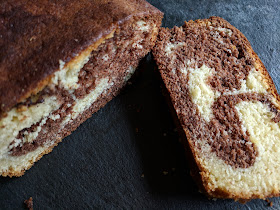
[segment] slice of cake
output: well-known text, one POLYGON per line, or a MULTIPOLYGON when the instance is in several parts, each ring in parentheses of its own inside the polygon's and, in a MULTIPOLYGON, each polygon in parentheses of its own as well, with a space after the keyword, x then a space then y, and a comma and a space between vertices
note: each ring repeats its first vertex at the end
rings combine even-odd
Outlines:
POLYGON ((253 50, 248 41, 242 33, 220 17, 212 17, 208 19, 186 22, 184 26, 171 29, 161 29, 153 53, 175 111, 186 138, 184 142, 186 149, 190 151, 192 158, 192 173, 203 191, 210 197, 240 199, 266 198, 272 196, 279 196, 280 182, 280 99, 272 80, 261 61, 253 50))
POLYGON ((0 151, 0 176, 19 176, 45 154, 50 152, 53 148, 64 137, 68 135, 95 112, 101 108, 117 94, 134 72, 140 59, 148 53, 154 45, 163 14, 144 0, 111 0, 107 1, 91 0, 70 1, 72 0, 56 1, 11 0, 2 2, 0 8, 0 151))

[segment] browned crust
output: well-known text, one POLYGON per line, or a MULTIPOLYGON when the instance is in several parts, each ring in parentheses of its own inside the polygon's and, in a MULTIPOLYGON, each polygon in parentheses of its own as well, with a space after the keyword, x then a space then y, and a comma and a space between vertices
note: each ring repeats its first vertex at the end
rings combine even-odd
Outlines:
MULTIPOLYGON (((93 103, 91 107, 78 116, 73 122, 67 124, 63 129, 56 137, 57 138, 54 144, 48 148, 47 148, 37 157, 35 161, 30 160, 29 165, 20 171, 9 168, 9 170, 0 174, 3 176, 7 176, 11 177, 16 176, 18 177, 24 175, 25 171, 32 167, 33 164, 40 159, 43 155, 51 152, 54 147, 58 145, 58 143, 62 141, 63 138, 69 135, 83 122, 90 117, 95 112, 96 112, 120 92, 121 88, 125 85, 125 82, 121 80, 116 81, 114 86, 110 88, 110 90, 103 94, 93 103)), ((153 30, 151 31, 151 35, 150 44, 149 48, 145 49, 145 54, 154 46, 157 36, 159 27, 161 23, 162 15, 156 18, 151 17, 154 21, 155 24, 153 30)), ((84 54, 90 53, 93 50, 89 47, 87 50, 83 51, 83 53, 73 59, 66 65, 70 65, 83 57, 84 54)), ((96 48, 104 41, 99 41, 93 44, 97 44, 96 48)), ((113 36, 114 30, 111 34, 107 35, 107 39, 113 36)), ((138 64, 140 57, 137 61, 133 61, 133 65, 138 64)), ((144 53, 143 56, 144 58, 144 53)))
MULTIPOLYGON (((77 56, 68 62, 64 67, 70 66, 73 65, 81 60, 82 60, 92 52, 92 51, 97 49, 99 45, 105 42, 105 40, 113 37, 115 32, 115 28, 111 33, 98 40, 93 44, 83 51, 77 56)), ((24 100, 32 95, 34 95, 41 91, 50 83, 52 78, 53 78, 54 74, 51 74, 41 81, 40 81, 36 87, 28 92, 19 99, 19 101, 23 101, 24 100)), ((1 113, 0 111, 0 115, 1 117, 1 113)))
MULTIPOLYGON (((242 202, 246 202, 252 199, 264 199, 270 197, 280 196, 280 192, 274 191, 268 194, 257 194, 249 195, 240 191, 240 193, 229 192, 219 189, 211 188, 208 184, 210 179, 207 174, 202 165, 201 165, 195 152, 194 146, 187 140, 192 138, 187 128, 179 135, 184 139, 183 142, 186 153, 187 153, 188 161, 191 167, 191 174, 194 179, 199 187, 201 191, 209 197, 220 198, 233 199, 242 202)), ((192 27, 195 25, 204 26, 208 24, 213 23, 220 24, 234 31, 240 35, 244 42, 246 46, 247 50, 255 60, 256 67, 261 73, 263 77, 264 82, 268 84, 269 86, 268 92, 272 94, 276 99, 278 104, 277 104, 280 109, 280 97, 272 80, 261 60, 253 50, 248 40, 240 31, 225 20, 219 17, 210 17, 209 19, 205 19, 185 22, 185 26, 191 25, 192 27)), ((177 115, 172 115, 175 116, 175 122, 180 130, 182 130, 182 121, 179 127, 177 122, 176 121, 180 123, 180 120, 177 115)), ((165 75, 161 70, 160 73, 163 80, 168 80, 165 75)), ((171 104, 172 102, 174 108, 175 101, 171 99, 171 104)), ((170 96, 168 88, 166 90, 170 96)), ((163 68, 159 65, 159 69, 163 68)))
POLYGON ((79 1, 63 0, 54 3, 50 1, 20 0, 12 0, 1 3, 0 8, 0 72, 1 76, 0 81, 0 114, 7 111, 20 102, 27 98, 32 94, 41 90, 50 82, 50 78, 53 73, 59 69, 59 60, 68 63, 84 51, 96 49, 111 33, 133 17, 151 17, 157 20, 161 20, 163 15, 159 10, 143 0, 83 0, 79 1))

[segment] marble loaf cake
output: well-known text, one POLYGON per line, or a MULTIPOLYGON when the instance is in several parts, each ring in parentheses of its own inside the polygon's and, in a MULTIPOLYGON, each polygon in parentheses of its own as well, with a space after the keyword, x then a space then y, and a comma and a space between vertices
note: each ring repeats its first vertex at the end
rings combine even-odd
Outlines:
POLYGON ((51 152, 54 146, 73 131, 84 121, 103 106, 117 94, 134 72, 140 59, 148 53, 154 45, 163 16, 161 12, 143 0, 82 0, 76 1, 66 0, 56 1, 13 0, 2 2, 0 6, 0 145, 0 176, 20 176, 38 160, 45 154, 51 152))
POLYGON ((264 198, 272 196, 279 196, 280 182, 280 99, 272 80, 261 61, 253 50, 248 41, 242 33, 220 17, 212 17, 208 19, 186 22, 184 26, 171 29, 161 29, 153 53, 155 59, 169 95, 179 122, 185 136, 184 145, 191 155, 191 161, 192 174, 202 190, 210 197, 223 198, 231 198, 237 200, 260 198, 264 198))

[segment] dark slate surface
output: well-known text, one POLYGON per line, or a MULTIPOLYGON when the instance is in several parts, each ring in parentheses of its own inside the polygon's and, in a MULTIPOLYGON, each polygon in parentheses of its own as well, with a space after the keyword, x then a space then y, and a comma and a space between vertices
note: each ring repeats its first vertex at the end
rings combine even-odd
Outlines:
MULTIPOLYGON (((243 205, 230 200, 209 200, 203 195, 199 193, 189 174, 189 169, 187 165, 182 147, 178 141, 178 136, 166 104, 160 89, 160 83, 154 70, 156 66, 149 55, 140 65, 138 75, 133 81, 132 85, 127 86, 121 94, 82 125, 50 154, 44 157, 21 178, 0 178, 0 209, 22 209, 24 200, 32 196, 35 209, 89 209, 93 208, 104 209, 215 209, 264 209, 269 208, 264 200, 255 200, 243 205)), ((223 17, 243 32, 269 71, 276 85, 279 93, 280 84, 280 0, 260 1, 253 0, 249 1, 209 0, 200 1, 196 0, 186 1, 150 0, 150 2, 165 13, 163 26, 172 27, 176 25, 181 26, 185 20, 204 18, 214 15, 223 17)), ((280 198, 271 198, 274 203, 272 209, 280 209, 280 198)))

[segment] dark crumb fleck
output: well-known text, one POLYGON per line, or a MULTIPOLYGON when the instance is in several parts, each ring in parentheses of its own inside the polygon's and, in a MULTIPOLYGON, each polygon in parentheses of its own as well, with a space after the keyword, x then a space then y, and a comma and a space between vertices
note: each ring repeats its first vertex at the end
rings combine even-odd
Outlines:
POLYGON ((141 178, 144 178, 144 172, 141 176, 141 178))
POLYGON ((32 210, 33 210, 33 200, 31 196, 30 198, 24 201, 24 205, 25 204, 27 209, 32 210))
POLYGON ((238 202, 242 204, 245 204, 249 201, 251 200, 245 199, 239 199, 238 202))
POLYGON ((268 203, 268 206, 272 207, 273 206, 273 202, 268 199, 264 200, 268 203))

